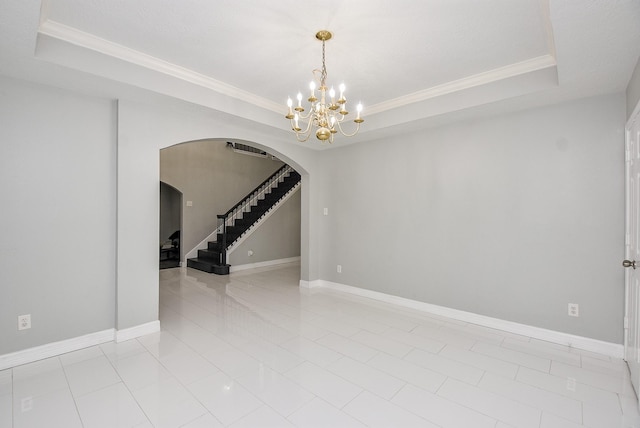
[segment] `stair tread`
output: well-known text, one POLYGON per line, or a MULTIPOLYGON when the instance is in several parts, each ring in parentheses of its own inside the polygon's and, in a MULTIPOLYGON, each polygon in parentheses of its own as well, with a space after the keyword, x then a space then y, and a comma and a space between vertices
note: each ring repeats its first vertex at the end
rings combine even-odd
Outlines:
POLYGON ((216 262, 206 259, 195 257, 196 258, 191 258, 186 261, 193 261, 199 263, 214 265, 221 265, 217 262, 216 262))

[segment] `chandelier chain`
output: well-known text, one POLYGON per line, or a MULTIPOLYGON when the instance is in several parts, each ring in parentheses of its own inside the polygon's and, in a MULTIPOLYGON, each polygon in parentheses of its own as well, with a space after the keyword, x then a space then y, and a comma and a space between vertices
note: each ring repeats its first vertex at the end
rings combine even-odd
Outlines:
POLYGON ((325 40, 323 40, 322 43, 322 60, 321 81, 321 86, 325 87, 326 85, 326 80, 327 74, 325 62, 325 40))

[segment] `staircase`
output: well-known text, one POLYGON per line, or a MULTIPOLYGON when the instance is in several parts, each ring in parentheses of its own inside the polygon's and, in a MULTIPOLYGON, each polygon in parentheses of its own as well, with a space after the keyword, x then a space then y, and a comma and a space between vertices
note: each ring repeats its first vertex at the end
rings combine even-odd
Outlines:
POLYGON ((289 193, 300 183, 301 177, 295 170, 286 164, 258 186, 226 213, 218 216, 219 225, 216 231, 216 241, 207 242, 207 249, 198 249, 196 258, 187 259, 187 266, 199 270, 220 275, 228 275, 230 266, 226 263, 227 253, 255 228, 263 217, 270 211, 289 193))

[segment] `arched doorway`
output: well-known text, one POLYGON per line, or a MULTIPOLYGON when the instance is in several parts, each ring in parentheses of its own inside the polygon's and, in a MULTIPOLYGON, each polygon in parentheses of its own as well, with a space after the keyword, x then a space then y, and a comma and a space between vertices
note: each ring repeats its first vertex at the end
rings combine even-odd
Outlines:
MULTIPOLYGON (((264 199, 266 195, 255 191, 256 187, 263 185, 266 181, 278 183, 278 179, 273 180, 273 175, 279 175, 288 165, 270 153, 247 144, 217 139, 205 139, 180 143, 160 150, 160 180, 180 190, 186 196, 178 208, 182 210, 181 257, 182 266, 190 266, 206 272, 221 273, 219 262, 220 253, 212 249, 219 240, 216 230, 221 223, 217 216, 236 206, 249 194, 257 195, 251 205, 257 205, 258 198, 264 199)), ((228 243, 226 262, 231 265, 231 272, 257 267, 276 265, 300 260, 301 202, 299 185, 294 190, 281 197, 278 204, 263 215, 258 216, 252 224, 246 224, 250 216, 243 215, 245 208, 239 208, 243 226, 242 235, 228 243)), ((163 194, 161 186, 160 204, 161 232, 163 227, 163 194)), ((277 190, 269 195, 279 195, 277 190)), ((259 207, 248 208, 253 212, 259 207)))
POLYGON ((159 304, 158 247, 159 213, 160 150, 182 142, 213 138, 221 140, 245 141, 254 147, 265 149, 293 167, 302 176, 301 195, 301 241, 300 284, 305 285, 319 279, 319 225, 321 218, 321 180, 311 180, 312 175, 319 174, 317 158, 318 152, 301 145, 292 143, 285 131, 263 124, 273 122, 271 117, 257 116, 255 122, 246 121, 232 115, 179 102, 152 105, 128 100, 119 100, 117 106, 117 162, 116 315, 116 330, 126 332, 120 336, 129 338, 159 330, 158 314, 159 304))

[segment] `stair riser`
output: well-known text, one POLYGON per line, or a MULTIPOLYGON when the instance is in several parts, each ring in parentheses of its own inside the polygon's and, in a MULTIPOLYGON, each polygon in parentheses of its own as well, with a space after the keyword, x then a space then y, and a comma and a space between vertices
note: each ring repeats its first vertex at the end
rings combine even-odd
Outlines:
POLYGON ((207 260, 211 261, 212 262, 219 263, 221 255, 219 251, 205 250, 198 250, 198 259, 207 260))
MULTIPOLYGON (((222 241, 214 242, 216 241, 211 241, 209 242, 208 243, 208 248, 206 248, 210 251, 221 251, 221 247, 220 242, 222 241)), ((218 238, 221 239, 220 235, 218 238)))
MULTIPOLYGON (((233 242, 236 239, 241 235, 239 234, 227 234, 226 244, 228 248, 233 242)), ((216 249, 220 250, 221 248, 223 238, 222 234, 217 234, 217 239, 216 246, 212 248, 210 246, 210 249, 216 249)))
POLYGON ((210 273, 221 275, 228 275, 229 271, 230 265, 222 265, 210 263, 196 259, 187 259, 187 266, 192 268, 210 273))

